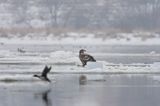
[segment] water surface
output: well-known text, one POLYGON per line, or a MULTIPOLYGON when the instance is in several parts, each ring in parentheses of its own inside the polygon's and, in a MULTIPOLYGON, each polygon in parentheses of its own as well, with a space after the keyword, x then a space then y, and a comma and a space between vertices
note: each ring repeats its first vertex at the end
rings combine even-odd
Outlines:
POLYGON ((160 96, 160 76, 152 75, 98 75, 100 76, 94 75, 86 75, 87 79, 88 78, 86 83, 82 85, 79 84, 79 79, 80 75, 68 75, 63 74, 65 75, 55 75, 53 80, 51 84, 39 81, 35 82, 17 82, 7 83, 1 82, 0 91, 0 106, 159 106, 160 102, 159 100, 160 96))

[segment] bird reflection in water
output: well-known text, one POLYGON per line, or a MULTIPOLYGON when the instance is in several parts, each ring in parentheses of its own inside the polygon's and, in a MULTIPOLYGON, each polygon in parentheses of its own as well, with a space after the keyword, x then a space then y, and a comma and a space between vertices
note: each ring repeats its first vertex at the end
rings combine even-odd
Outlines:
POLYGON ((43 93, 42 94, 42 98, 45 104, 45 106, 52 106, 50 98, 48 96, 51 90, 49 90, 43 93))
POLYGON ((42 100, 45 105, 43 106, 52 106, 52 103, 50 97, 49 99, 49 95, 51 91, 50 89, 48 90, 44 91, 46 92, 42 92, 34 95, 37 97, 38 96, 42 98, 42 100))
POLYGON ((87 83, 87 77, 84 75, 80 75, 79 80, 79 84, 82 85, 86 85, 87 83))

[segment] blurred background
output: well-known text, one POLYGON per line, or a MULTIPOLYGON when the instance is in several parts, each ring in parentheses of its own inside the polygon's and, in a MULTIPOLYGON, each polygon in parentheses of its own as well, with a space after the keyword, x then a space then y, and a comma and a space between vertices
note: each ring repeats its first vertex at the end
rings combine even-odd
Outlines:
POLYGON ((109 37, 113 38, 118 36, 114 33, 119 33, 148 32, 153 32, 157 34, 141 34, 135 35, 143 38, 144 39, 154 37, 159 37, 160 17, 160 0, 0 0, 0 37, 11 37, 16 36, 21 37, 25 36, 29 33, 33 33, 29 36, 47 36, 50 34, 55 34, 52 36, 59 36, 64 37, 68 34, 62 35, 60 33, 73 32, 85 32, 94 33, 95 37, 100 37, 104 38, 109 37), (34 33, 42 33, 40 35, 34 33), (104 32, 102 33, 96 33, 98 32, 104 32))

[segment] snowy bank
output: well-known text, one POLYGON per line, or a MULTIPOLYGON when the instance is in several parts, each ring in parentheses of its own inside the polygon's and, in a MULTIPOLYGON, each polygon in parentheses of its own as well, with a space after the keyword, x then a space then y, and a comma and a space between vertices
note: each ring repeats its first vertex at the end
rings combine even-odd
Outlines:
POLYGON ((9 38, 0 38, 1 45, 2 44, 61 44, 61 45, 65 44, 82 45, 160 45, 160 35, 156 33, 119 33, 111 35, 103 33, 100 35, 104 35, 103 36, 97 35, 99 34, 91 33, 77 33, 72 32, 68 33, 59 35, 52 35, 52 34, 44 36, 39 36, 36 34, 30 34, 26 35, 23 37, 18 37, 15 35, 11 35, 14 37, 7 39, 9 38))

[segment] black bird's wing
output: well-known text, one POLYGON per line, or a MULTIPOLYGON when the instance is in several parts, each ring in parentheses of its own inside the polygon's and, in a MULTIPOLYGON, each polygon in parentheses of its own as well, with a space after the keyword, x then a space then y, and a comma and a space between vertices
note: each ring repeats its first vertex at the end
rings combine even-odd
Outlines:
POLYGON ((51 66, 47 69, 50 70, 51 70, 52 67, 51 66))
POLYGON ((48 68, 46 65, 43 71, 41 76, 46 77, 47 77, 47 73, 50 72, 51 68, 52 67, 48 68))

